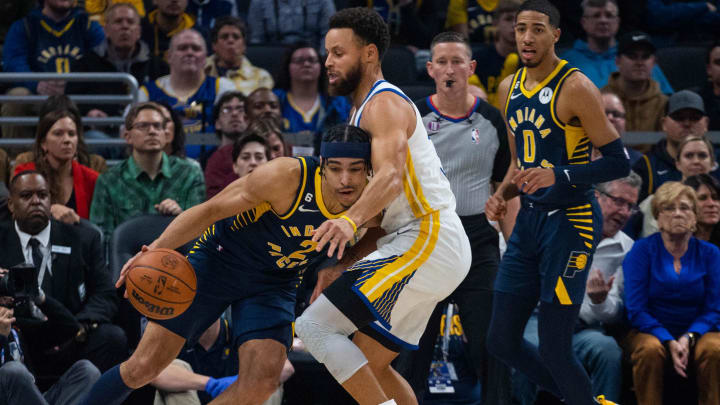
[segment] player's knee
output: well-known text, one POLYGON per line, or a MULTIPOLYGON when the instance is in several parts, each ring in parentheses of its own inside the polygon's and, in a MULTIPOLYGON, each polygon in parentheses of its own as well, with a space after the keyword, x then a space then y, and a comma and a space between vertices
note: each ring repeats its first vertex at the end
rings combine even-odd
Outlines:
POLYGON ((318 361, 322 363, 324 359, 324 350, 322 350, 323 345, 322 338, 324 326, 309 317, 309 316, 304 315, 296 319, 295 326, 295 331, 297 335, 303 342, 308 350, 318 361))
POLYGON ((123 364, 120 371, 123 380, 127 386, 134 388, 138 388, 147 384, 159 375, 161 371, 165 368, 165 365, 160 364, 154 359, 142 356, 133 355, 123 364))

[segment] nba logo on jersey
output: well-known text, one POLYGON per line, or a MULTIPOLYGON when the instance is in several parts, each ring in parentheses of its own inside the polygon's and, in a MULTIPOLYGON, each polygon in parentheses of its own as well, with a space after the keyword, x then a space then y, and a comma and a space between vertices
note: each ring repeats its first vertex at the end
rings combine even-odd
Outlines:
POLYGON ((428 126, 429 130, 434 132, 439 130, 439 122, 437 121, 430 121, 429 123, 428 121, 428 126))
POLYGON ((479 132, 477 128, 473 128, 471 131, 471 140, 473 144, 478 144, 480 140, 479 136, 479 132))
POLYGON ((539 100, 542 104, 546 104, 550 102, 552 98, 553 92, 551 88, 547 87, 544 87, 540 92, 539 96, 539 100))

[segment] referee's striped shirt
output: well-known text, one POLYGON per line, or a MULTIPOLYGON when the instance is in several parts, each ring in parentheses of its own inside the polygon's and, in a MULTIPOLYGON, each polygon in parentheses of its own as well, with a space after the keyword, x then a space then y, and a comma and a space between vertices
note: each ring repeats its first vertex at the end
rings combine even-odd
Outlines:
POLYGON ((473 106, 464 116, 458 117, 445 116, 434 106, 430 96, 415 102, 421 114, 427 132, 436 149, 457 201, 457 213, 461 216, 477 215, 484 212, 485 204, 492 192, 491 182, 502 182, 510 163, 510 153, 506 127, 501 114, 497 109, 478 97, 473 106))

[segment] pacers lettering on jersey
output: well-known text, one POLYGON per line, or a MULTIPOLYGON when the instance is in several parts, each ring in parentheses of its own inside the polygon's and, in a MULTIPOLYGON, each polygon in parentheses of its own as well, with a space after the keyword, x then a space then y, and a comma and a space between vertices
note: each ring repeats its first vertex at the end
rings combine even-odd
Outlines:
POLYGON ((55 59, 56 71, 58 73, 66 73, 70 72, 70 59, 78 60, 83 56, 79 47, 66 44, 67 45, 51 46, 45 49, 41 50, 37 60, 43 64, 47 64, 50 60, 55 59))
POLYGON ((519 124, 527 121, 532 124, 543 139, 552 133, 550 128, 543 128, 545 121, 545 117, 541 114, 536 114, 536 109, 534 108, 524 107, 526 108, 516 110, 516 117, 509 117, 509 123, 514 133, 519 124))

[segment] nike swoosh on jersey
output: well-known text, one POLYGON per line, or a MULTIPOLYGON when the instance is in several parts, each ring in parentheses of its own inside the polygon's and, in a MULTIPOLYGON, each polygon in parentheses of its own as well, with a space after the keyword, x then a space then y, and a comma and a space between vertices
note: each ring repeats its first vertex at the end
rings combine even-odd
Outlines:
POLYGON ((550 216, 554 214, 560 210, 558 209, 554 209, 556 210, 549 211, 547 215, 548 216, 550 216))
POLYGON ((668 173, 669 169, 665 169, 667 170, 658 170, 657 173, 659 175, 664 175, 668 173))
POLYGON ((567 169, 565 169, 563 170, 569 182, 571 182, 570 176, 569 174, 569 170, 567 169))
POLYGON ((298 208, 298 211, 301 212, 320 212, 320 210, 307 209, 305 207, 304 209, 304 205, 300 205, 298 208))
POLYGON ((510 99, 512 100, 516 98, 521 96, 523 94, 521 93, 510 94, 510 99))

